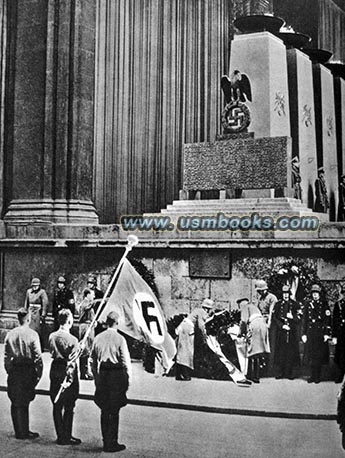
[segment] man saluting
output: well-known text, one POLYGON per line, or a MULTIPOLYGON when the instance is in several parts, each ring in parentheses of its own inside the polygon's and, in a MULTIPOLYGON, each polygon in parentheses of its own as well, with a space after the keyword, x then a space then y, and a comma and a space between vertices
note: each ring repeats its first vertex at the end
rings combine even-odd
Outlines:
POLYGON ((42 363, 40 342, 38 333, 29 327, 30 321, 30 313, 24 308, 20 308, 17 314, 19 323, 19 327, 9 331, 5 339, 5 351, 4 362, 6 371, 8 374, 8 395, 11 401, 11 413, 16 439, 36 439, 40 434, 29 431, 29 404, 35 397, 35 388, 42 375, 43 364, 42 363))

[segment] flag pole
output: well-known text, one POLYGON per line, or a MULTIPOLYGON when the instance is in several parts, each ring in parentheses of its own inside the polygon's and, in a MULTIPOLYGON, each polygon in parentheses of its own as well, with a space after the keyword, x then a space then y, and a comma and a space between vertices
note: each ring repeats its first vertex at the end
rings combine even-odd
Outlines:
MULTIPOLYGON (((135 235, 132 234, 127 237, 127 245, 124 253, 119 263, 103 297, 97 309, 97 311, 85 333, 82 340, 79 343, 79 348, 71 362, 76 361, 80 356, 81 352, 84 348, 86 344, 87 339, 93 327, 100 316, 102 312, 103 306, 106 300, 109 293, 113 287, 122 266, 127 256, 132 249, 139 243, 139 238, 135 235)), ((67 379, 67 375, 66 375, 54 400, 54 404, 56 404, 66 387, 67 379)))

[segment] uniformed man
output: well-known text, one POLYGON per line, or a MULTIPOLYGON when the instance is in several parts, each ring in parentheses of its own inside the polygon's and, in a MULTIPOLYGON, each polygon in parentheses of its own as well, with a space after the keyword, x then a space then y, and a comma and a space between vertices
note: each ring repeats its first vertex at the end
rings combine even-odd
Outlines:
POLYGON ((335 344, 335 352, 334 361, 338 367, 339 371, 334 382, 338 383, 342 382, 342 380, 345 374, 345 295, 345 284, 341 288, 341 296, 334 306, 333 315, 333 324, 332 328, 333 344, 335 344))
POLYGON ((293 379, 293 367, 299 364, 299 331, 298 327, 299 319, 299 304, 290 297, 290 287, 285 284, 282 288, 282 299, 276 302, 271 320, 275 322, 277 330, 275 348, 275 355, 274 364, 276 367, 276 379, 286 378, 293 379))
POLYGON ((17 314, 19 323, 19 327, 9 331, 5 339, 4 350, 4 362, 6 371, 8 375, 8 396, 11 401, 11 415, 16 439, 34 439, 40 436, 38 433, 29 431, 29 404, 35 397, 35 388, 42 375, 43 366, 42 362, 40 342, 38 333, 30 328, 30 314, 26 308, 20 308, 17 314))
POLYGON ((50 394, 53 405, 53 417, 57 438, 56 444, 61 445, 79 445, 81 440, 72 436, 72 428, 75 403, 79 393, 79 386, 77 362, 75 357, 78 350, 78 339, 70 334, 70 330, 73 324, 73 316, 70 310, 65 308, 59 311, 58 318, 60 326, 58 331, 53 332, 49 337, 49 349, 53 359, 50 371, 50 394), (67 374, 67 379, 63 392, 57 402, 54 401, 67 374))
POLYGON ((91 354, 91 364, 96 386, 95 397, 95 403, 101 410, 101 427, 103 442, 103 450, 106 452, 117 452, 125 449, 126 447, 118 442, 119 420, 119 412, 121 408, 127 404, 127 400, 126 393, 128 389, 131 376, 131 364, 130 357, 126 341, 117 331, 117 327, 119 319, 117 312, 113 311, 108 314, 106 322, 108 329, 97 336, 95 338, 91 354))
MULTIPOLYGON (((79 307, 79 340, 83 339, 92 322, 94 318, 95 313, 93 308, 94 294, 94 290, 85 289, 83 294, 84 298, 79 307)), ((84 348, 80 357, 80 379, 90 380, 94 378, 89 367, 89 358, 91 351, 95 335, 94 328, 93 326, 90 331, 86 340, 86 344, 84 348)))
POLYGON ((339 191, 339 204, 338 217, 338 221, 345 221, 345 173, 343 176, 342 174, 340 178, 339 191))
MULTIPOLYGON (((97 280, 95 276, 91 274, 91 275, 88 276, 87 284, 87 288, 91 291, 93 291, 94 297, 94 303, 93 308, 95 313, 97 313, 99 307, 104 295, 102 291, 98 288, 97 287, 97 280)), ((102 323, 97 323, 95 327, 95 335, 97 335, 105 329, 102 323)))
POLYGON ((257 300, 256 305, 266 320, 267 325, 269 330, 270 356, 268 363, 270 371, 273 369, 273 363, 275 356, 275 347, 276 333, 277 331, 275 322, 272 324, 272 316, 274 309, 275 305, 277 302, 277 297, 272 293, 268 291, 268 286, 266 281, 262 280, 258 280, 255 285, 257 293, 257 300))
POLYGON ((74 295, 72 291, 66 287, 66 281, 64 277, 60 276, 57 281, 57 287, 54 293, 53 306, 53 314, 54 320, 55 330, 59 329, 59 325, 60 326, 58 317, 59 313, 62 309, 69 309, 74 316, 75 312, 75 302, 74 295))
POLYGON ((303 310, 302 325, 302 340, 305 345, 304 359, 310 363, 311 375, 307 383, 320 383, 321 369, 323 364, 327 364, 329 360, 329 353, 328 342, 331 332, 331 312, 327 302, 320 297, 321 289, 320 285, 314 284, 311 289, 312 298, 305 301, 303 310))
POLYGON ((272 320, 272 316, 275 305, 277 301, 277 297, 273 294, 268 291, 268 286, 265 280, 257 280, 255 287, 258 294, 257 306, 261 312, 266 321, 268 328, 270 328, 272 320))
POLYGON ((194 340, 195 328, 198 328, 206 341, 206 331, 205 326, 206 320, 210 315, 214 305, 213 299, 205 299, 202 303, 200 307, 195 308, 181 323, 176 330, 177 340, 176 345, 177 349, 176 358, 176 380, 185 381, 191 381, 191 372, 194 368, 194 340))
POLYGON ((327 187, 325 179, 325 172, 324 167, 318 167, 318 177, 315 181, 315 211, 322 213, 327 213, 329 208, 329 203, 327 187))
POLYGON ((48 298, 45 290, 41 286, 39 278, 33 278, 31 282, 31 287, 27 290, 25 300, 24 307, 29 311, 31 316, 30 321, 30 328, 36 331, 41 337, 41 324, 44 324, 47 315, 48 307, 48 298))

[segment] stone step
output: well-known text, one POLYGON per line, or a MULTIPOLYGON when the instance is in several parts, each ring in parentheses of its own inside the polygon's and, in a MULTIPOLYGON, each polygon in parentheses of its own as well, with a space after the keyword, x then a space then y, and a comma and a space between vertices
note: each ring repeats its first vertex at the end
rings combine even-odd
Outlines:
MULTIPOLYGON (((281 211, 273 210, 268 211, 267 209, 262 211, 255 211, 260 216, 269 216, 276 220, 278 218, 283 216, 292 217, 294 216, 299 217, 309 217, 313 216, 318 218, 320 222, 328 222, 329 218, 328 214, 318 213, 310 211, 299 210, 293 209, 281 211)), ((147 218, 160 217, 170 217, 171 223, 176 223, 179 217, 193 216, 194 217, 213 217, 217 216, 218 211, 195 211, 191 212, 185 211, 168 211, 170 212, 152 213, 147 213, 142 216, 147 218)), ((233 212, 223 212, 225 216, 229 218, 235 216, 240 218, 246 216, 250 216, 255 212, 251 211, 237 211, 233 212)))
POLYGON ((216 212, 224 212, 231 211, 229 212, 244 211, 271 211, 273 210, 282 211, 286 210, 287 211, 291 210, 311 212, 313 211, 307 207, 302 206, 282 205, 272 205, 268 206, 260 205, 255 206, 243 205, 236 206, 230 205, 222 205, 206 206, 192 205, 183 207, 175 205, 168 205, 166 209, 161 210, 162 213, 167 213, 176 211, 183 212, 191 212, 198 211, 205 212, 209 211, 216 212))

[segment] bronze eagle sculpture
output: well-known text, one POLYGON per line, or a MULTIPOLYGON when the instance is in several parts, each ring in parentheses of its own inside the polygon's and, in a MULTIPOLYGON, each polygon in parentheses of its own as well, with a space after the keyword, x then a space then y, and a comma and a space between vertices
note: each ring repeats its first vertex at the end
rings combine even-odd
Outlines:
POLYGON ((225 103, 236 102, 240 101, 241 102, 252 101, 251 85, 249 79, 247 75, 242 73, 238 70, 231 73, 230 78, 226 75, 221 76, 221 87, 223 91, 225 99, 225 103))

